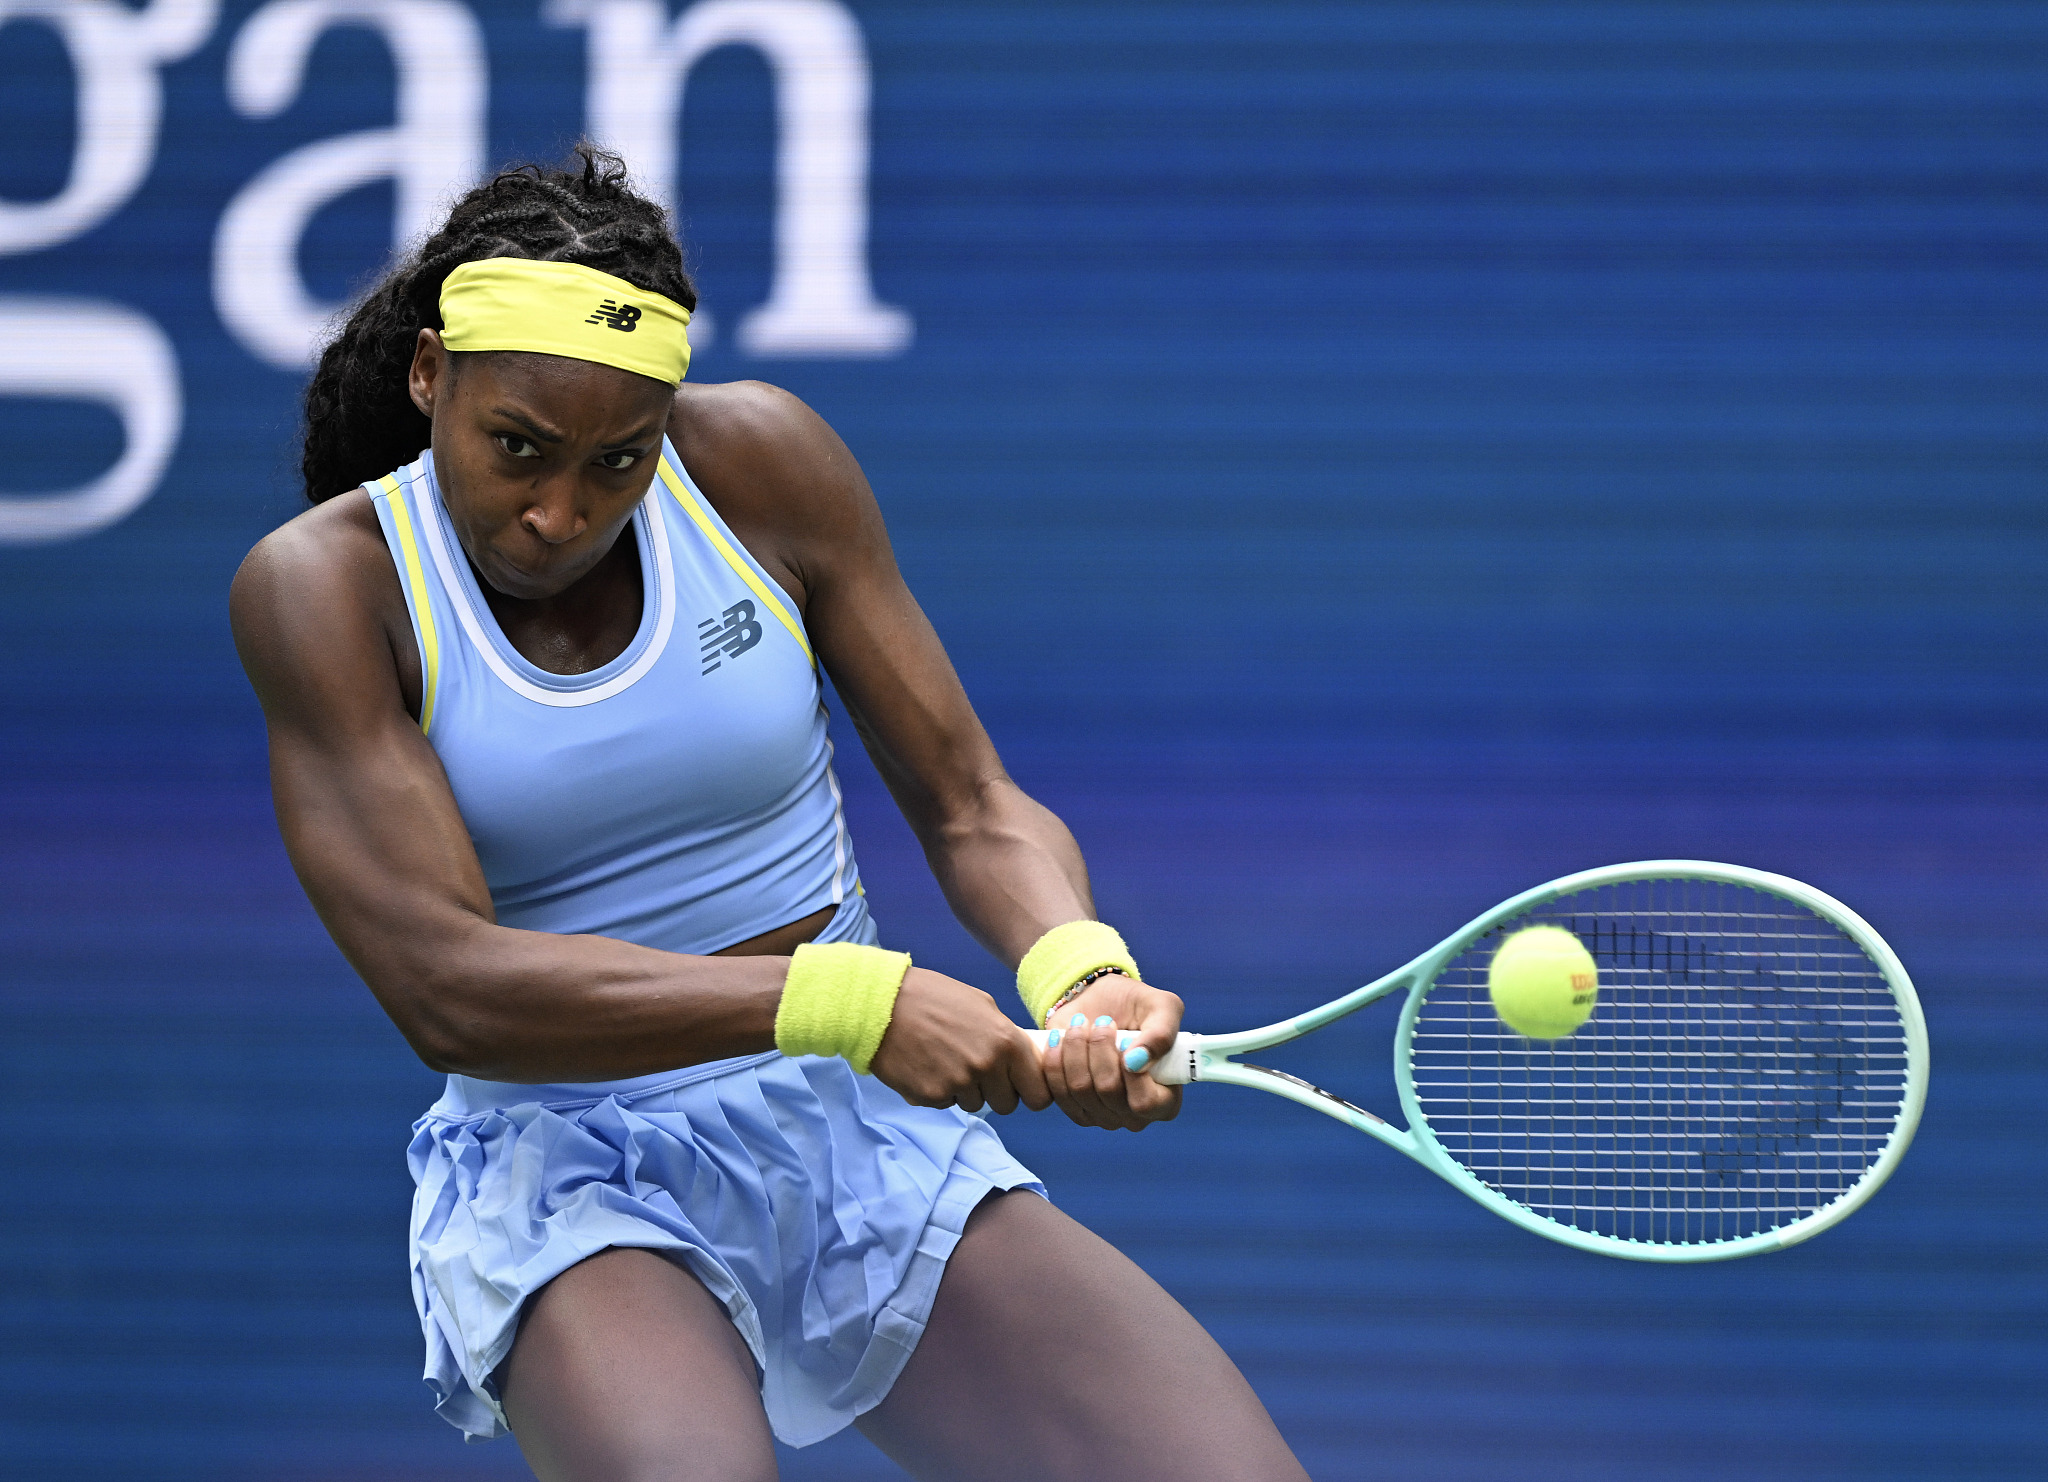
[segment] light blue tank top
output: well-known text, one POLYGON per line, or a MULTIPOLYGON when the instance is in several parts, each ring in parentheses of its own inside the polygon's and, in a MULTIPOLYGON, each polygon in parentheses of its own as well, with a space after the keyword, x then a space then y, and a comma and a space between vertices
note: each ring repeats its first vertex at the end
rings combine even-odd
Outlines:
POLYGON ((840 908, 825 935, 832 940, 871 936, 840 803, 818 673, 805 630, 784 594, 729 531, 664 439, 656 478, 631 521, 646 596, 638 632, 614 662, 574 677, 541 671, 516 652, 493 617, 443 506, 430 455, 369 487, 406 596, 423 664, 422 728, 442 763, 473 842, 501 925, 555 933, 605 935, 672 952, 708 953, 833 905, 840 908))

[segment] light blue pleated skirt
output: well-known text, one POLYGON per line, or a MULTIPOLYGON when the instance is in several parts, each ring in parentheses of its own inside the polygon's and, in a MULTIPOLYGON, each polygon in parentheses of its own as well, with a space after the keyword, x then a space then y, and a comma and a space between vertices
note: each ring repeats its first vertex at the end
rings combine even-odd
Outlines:
POLYGON ((412 1220, 412 1282, 427 1346, 426 1376, 441 1415, 474 1440, 503 1434, 507 1427, 492 1376, 511 1348, 524 1302, 558 1274, 607 1247, 652 1248, 684 1265, 726 1308, 759 1365, 762 1399, 775 1436, 797 1447, 825 1439, 883 1400, 922 1334, 946 1263, 971 1211, 993 1189, 1045 1190, 977 1116, 912 1106, 876 1079, 855 1075, 844 1060, 768 1054, 616 1082, 543 1086, 491 1083, 451 1075, 447 1092, 417 1124, 408 1157, 417 1187, 412 1220))

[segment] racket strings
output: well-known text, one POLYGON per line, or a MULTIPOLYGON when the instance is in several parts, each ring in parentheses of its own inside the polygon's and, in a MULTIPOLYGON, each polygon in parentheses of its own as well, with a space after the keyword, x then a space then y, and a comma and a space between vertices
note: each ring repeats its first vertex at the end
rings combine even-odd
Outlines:
POLYGON ((1470 946, 1439 974, 1419 1010, 1410 1047, 1411 1078, 1424 1116, 1440 1144, 1482 1181, 1537 1213, 1580 1230, 1622 1240, 1697 1243, 1741 1239, 1810 1215, 1847 1193, 1881 1155, 1897 1126, 1907 1096, 1908 1036, 1898 1003, 1878 966, 1838 927, 1802 906, 1750 886, 1710 880, 1644 880, 1603 885, 1549 902, 1470 946), (1576 934, 1596 959, 1601 980, 1595 1015, 1572 1035, 1556 1041, 1527 1040, 1499 1022, 1487 993, 1487 967, 1502 936, 1536 923, 1560 926, 1576 934))

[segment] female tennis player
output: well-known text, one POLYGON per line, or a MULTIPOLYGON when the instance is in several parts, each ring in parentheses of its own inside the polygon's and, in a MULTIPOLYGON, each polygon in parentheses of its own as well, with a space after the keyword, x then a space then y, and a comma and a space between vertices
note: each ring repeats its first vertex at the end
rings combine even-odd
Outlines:
POLYGON ((661 210, 629 190, 620 161, 585 146, 576 169, 511 169, 462 198, 441 230, 374 289, 325 352, 306 395, 306 512, 260 542, 235 579, 231 607, 237 643, 268 720, 276 810, 294 866, 335 940, 446 1091, 415 1127, 411 1271, 439 1413, 474 1439, 512 1431, 543 1482, 772 1478, 772 1436, 803 1446, 853 1424, 921 1479, 1303 1479, 1248 1384, 1199 1325, 1134 1265, 1055 1208, 975 1110, 1059 1107, 1083 1126, 1136 1129, 1176 1113, 1179 1095, 1138 1072, 1174 1040, 1180 1000, 1144 982, 1117 933, 1095 920, 1082 858, 1066 828, 1010 781, 895 564, 872 493, 844 444, 795 397, 761 384, 683 385, 695 294, 661 210), (819 671, 829 673, 962 922, 1017 973, 1027 1010, 1064 1037, 1042 1055, 987 994, 880 948, 839 807, 819 671))

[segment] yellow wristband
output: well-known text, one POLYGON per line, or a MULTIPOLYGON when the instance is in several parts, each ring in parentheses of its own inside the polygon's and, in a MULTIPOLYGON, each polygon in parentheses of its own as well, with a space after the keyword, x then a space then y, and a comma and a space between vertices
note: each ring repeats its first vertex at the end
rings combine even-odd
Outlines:
POLYGON ((1019 992, 1034 1024, 1044 1027, 1045 1016, 1076 983, 1101 968, 1116 968, 1137 981, 1140 975, 1124 941, 1114 929, 1096 920, 1078 920, 1053 928, 1038 940, 1019 964, 1017 976, 1019 992))
POLYGON ((890 1022, 895 999, 912 961, 907 954, 855 943, 806 943, 795 948, 775 1020, 776 1048, 786 1055, 843 1056, 857 1073, 866 1075, 890 1022))

